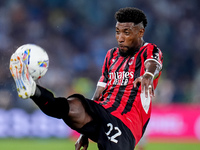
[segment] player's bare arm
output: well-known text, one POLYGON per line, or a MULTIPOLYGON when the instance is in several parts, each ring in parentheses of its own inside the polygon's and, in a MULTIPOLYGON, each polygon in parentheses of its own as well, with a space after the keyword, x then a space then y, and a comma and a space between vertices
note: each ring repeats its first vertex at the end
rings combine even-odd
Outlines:
POLYGON ((150 96, 154 96, 154 90, 153 83, 153 79, 157 77, 159 73, 160 69, 161 68, 159 63, 157 61, 151 60, 147 60, 145 63, 145 70, 146 70, 143 76, 138 77, 134 82, 134 87, 136 87, 138 83, 141 83, 141 92, 145 92, 145 96, 148 97, 148 90, 150 95, 150 96))
POLYGON ((97 86, 94 94, 92 100, 98 100, 100 97, 105 88, 101 86, 97 86))

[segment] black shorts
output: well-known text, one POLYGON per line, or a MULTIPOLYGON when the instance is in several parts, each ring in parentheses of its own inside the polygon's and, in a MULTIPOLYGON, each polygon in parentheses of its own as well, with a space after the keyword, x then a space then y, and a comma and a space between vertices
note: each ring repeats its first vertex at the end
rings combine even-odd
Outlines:
POLYGON ((85 107, 87 112, 93 117, 93 121, 88 123, 80 129, 76 130, 80 133, 85 135, 98 144, 98 146, 99 150, 133 150, 135 146, 135 139, 129 128, 126 126, 124 124, 121 120, 117 118, 112 115, 105 109, 100 105, 93 101, 85 98, 81 95, 77 94, 69 96, 72 97, 78 97, 82 102, 85 107))

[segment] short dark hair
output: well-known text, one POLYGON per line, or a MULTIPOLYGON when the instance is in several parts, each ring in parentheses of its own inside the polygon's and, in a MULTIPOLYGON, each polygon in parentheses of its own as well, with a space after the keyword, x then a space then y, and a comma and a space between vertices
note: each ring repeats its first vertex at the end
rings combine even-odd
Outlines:
POLYGON ((147 24, 147 20, 146 16, 143 11, 137 8, 131 7, 125 7, 127 8, 122 8, 118 10, 115 14, 115 19, 119 22, 121 23, 126 22, 132 22, 137 25, 138 24, 142 22, 142 23, 144 27, 145 28, 147 24))

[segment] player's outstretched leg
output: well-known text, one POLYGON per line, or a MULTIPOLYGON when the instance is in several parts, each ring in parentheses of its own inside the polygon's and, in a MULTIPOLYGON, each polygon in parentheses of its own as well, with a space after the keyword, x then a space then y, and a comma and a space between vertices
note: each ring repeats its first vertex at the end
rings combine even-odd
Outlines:
POLYGON ((11 56, 10 63, 10 71, 13 77, 16 84, 17 91, 20 98, 26 99, 33 95, 34 95, 36 87, 36 83, 35 82, 30 75, 28 71, 28 65, 26 63, 28 62, 24 62, 22 56, 21 57, 19 53, 15 53, 11 56))
POLYGON ((53 94, 49 91, 44 88, 37 85, 31 76, 28 71, 28 68, 27 61, 23 61, 22 55, 18 53, 14 53, 11 57, 10 62, 10 70, 16 84, 17 91, 19 96, 20 97, 24 99, 31 98, 45 114, 56 118, 62 118, 65 122, 67 124, 72 128, 74 129, 78 129, 84 126, 84 125, 92 120, 91 116, 88 114, 84 106, 81 101, 82 98, 80 98, 76 96, 72 96, 69 98, 55 98, 53 94))

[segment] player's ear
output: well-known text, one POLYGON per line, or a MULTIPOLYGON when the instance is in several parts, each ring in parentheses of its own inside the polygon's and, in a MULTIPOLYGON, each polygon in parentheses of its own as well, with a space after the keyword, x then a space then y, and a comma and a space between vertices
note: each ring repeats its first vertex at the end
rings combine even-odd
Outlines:
POLYGON ((140 28, 142 29, 139 29, 139 36, 142 37, 144 36, 145 29, 144 28, 140 28))

